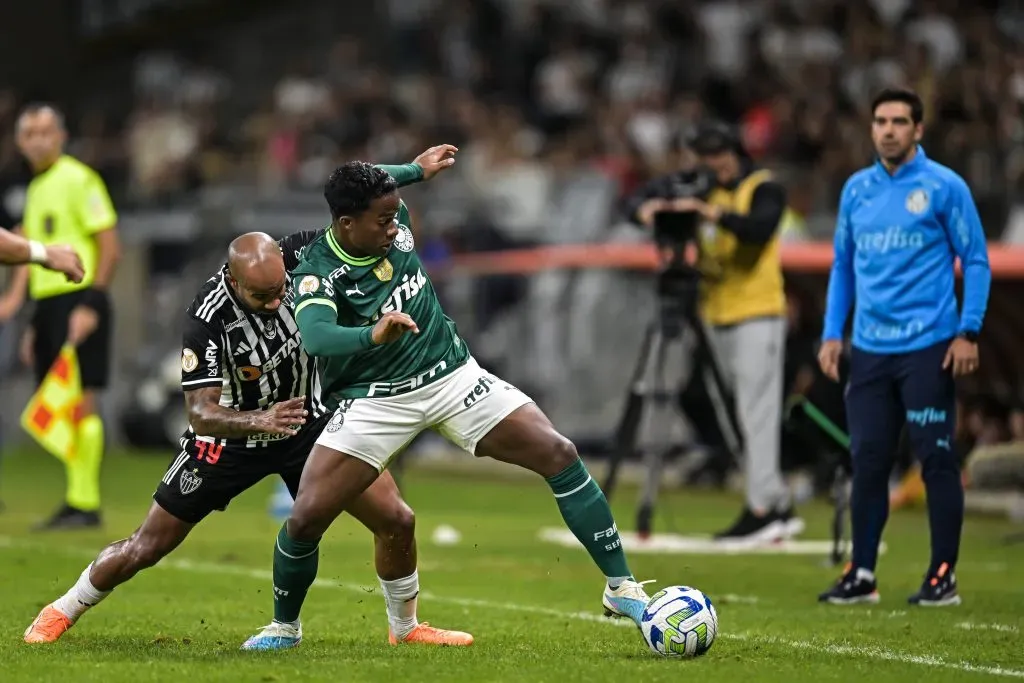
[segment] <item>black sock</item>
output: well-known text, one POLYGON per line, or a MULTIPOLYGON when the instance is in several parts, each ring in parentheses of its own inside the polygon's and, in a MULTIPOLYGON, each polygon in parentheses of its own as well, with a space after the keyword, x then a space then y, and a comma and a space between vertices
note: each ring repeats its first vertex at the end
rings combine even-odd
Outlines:
POLYGON ((891 463, 887 457, 872 458, 865 454, 859 454, 854 470, 850 508, 853 547, 852 554, 852 563, 854 567, 867 569, 874 572, 877 564, 878 550, 883 530, 887 520, 889 509, 888 471, 891 463))
POLYGON ((929 576, 938 573, 943 564, 947 565, 946 570, 952 570, 957 563, 964 516, 964 493, 961 475, 953 453, 947 450, 938 449, 922 457, 922 476, 926 489, 932 552, 929 576))

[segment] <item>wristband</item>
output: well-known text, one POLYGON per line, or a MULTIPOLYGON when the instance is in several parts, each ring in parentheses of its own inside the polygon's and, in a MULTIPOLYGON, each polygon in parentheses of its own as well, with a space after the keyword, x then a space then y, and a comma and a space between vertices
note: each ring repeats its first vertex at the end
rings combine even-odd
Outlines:
POLYGON ((35 264, 45 264, 48 259, 48 256, 46 248, 41 242, 34 240, 29 240, 28 242, 30 254, 29 258, 29 262, 35 264))

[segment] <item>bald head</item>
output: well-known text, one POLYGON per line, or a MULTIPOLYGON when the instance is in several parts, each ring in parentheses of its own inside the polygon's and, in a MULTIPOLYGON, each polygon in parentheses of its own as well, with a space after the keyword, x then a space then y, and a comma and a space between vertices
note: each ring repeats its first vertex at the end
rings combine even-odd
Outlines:
POLYGON ((272 313, 277 310, 285 293, 287 281, 287 274, 280 246, 277 241, 265 233, 254 232, 242 235, 231 242, 228 252, 228 269, 236 292, 243 301, 257 313, 272 313))
POLYGON ((282 253, 278 242, 266 233, 252 232, 240 236, 230 243, 228 253, 228 267, 233 276, 241 282, 255 286, 258 280, 268 286, 283 279, 285 271, 282 253))

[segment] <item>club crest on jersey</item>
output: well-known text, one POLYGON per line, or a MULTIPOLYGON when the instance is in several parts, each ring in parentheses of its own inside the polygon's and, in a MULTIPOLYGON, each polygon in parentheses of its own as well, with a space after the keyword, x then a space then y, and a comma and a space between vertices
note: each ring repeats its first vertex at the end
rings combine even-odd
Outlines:
POLYGON ((414 247, 414 238, 411 229, 407 226, 399 223, 398 228, 399 231, 394 240, 394 247, 403 252, 411 252, 414 247))
POLYGON ((204 479, 198 476, 198 468, 191 471, 183 470, 179 479, 179 486, 180 490, 183 495, 188 495, 198 489, 204 479))
POLYGON ((197 369, 199 362, 198 356, 196 354, 191 348, 184 348, 182 352, 181 363, 182 370, 187 373, 191 373, 197 369))
POLYGON ((345 417, 343 411, 338 410, 331 418, 325 428, 327 432, 334 433, 340 430, 343 426, 345 417))
POLYGON ((261 322, 262 331, 264 335, 268 340, 272 340, 276 338, 277 334, 277 326, 275 321, 271 320, 271 321, 264 323, 261 322))
POLYGON ((919 188, 910 192, 906 198, 905 207, 908 212, 912 214, 917 215, 924 213, 927 209, 929 204, 929 196, 925 190, 919 188))
POLYGON ((385 282, 390 281, 395 273, 392 265, 387 258, 383 258, 373 269, 373 273, 380 281, 385 282))
POLYGON ((309 294, 318 291, 320 284, 318 277, 311 275, 307 275, 301 280, 298 287, 298 291, 300 295, 309 294))

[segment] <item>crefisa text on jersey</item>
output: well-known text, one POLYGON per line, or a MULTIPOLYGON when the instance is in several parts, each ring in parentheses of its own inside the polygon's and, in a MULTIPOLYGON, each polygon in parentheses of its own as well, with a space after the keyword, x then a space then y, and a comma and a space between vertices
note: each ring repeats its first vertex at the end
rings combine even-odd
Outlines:
POLYGON ((382 315, 393 311, 398 312, 403 311, 404 305, 421 292, 429 282, 420 268, 414 276, 404 275, 401 282, 396 285, 390 296, 382 305, 379 312, 374 315, 370 322, 378 320, 382 315))

